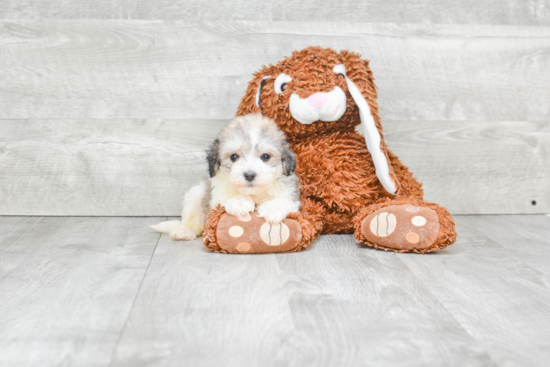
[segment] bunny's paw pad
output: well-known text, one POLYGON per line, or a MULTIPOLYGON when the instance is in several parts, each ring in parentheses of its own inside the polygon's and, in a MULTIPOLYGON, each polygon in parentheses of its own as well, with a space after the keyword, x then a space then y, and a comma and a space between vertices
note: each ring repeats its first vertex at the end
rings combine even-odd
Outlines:
POLYGON ((425 250, 430 248, 436 241, 438 236, 440 225, 438 215, 433 209, 408 204, 404 205, 395 205, 382 208, 368 215, 362 222, 361 227, 361 231, 366 240, 380 248, 401 251, 425 250))
POLYGON ((265 222, 263 218, 258 217, 256 213, 250 213, 243 217, 236 217, 226 213, 220 219, 216 232, 216 235, 218 244, 221 248, 229 253, 269 253, 288 252, 299 245, 302 237, 300 225, 294 219, 285 219, 280 223, 271 223, 265 222))

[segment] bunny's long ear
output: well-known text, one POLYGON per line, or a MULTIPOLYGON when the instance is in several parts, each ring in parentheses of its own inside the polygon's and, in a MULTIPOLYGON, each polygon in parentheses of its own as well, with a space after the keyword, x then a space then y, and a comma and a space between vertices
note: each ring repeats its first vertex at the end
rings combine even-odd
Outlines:
POLYGON ((250 81, 246 92, 242 99, 237 112, 237 116, 245 115, 252 113, 261 113, 261 95, 262 89, 267 79, 268 79, 272 76, 268 74, 270 69, 264 68, 258 72, 254 74, 254 79, 250 81))
POLYGON ((368 62, 360 59, 358 54, 342 52, 346 63, 335 66, 333 70, 335 73, 344 75, 349 91, 359 110, 362 128, 368 150, 371 155, 376 170, 376 174, 380 182, 386 191, 394 196, 397 193, 398 183, 393 169, 389 163, 389 159, 385 142, 383 140, 382 128, 379 122, 377 111, 375 86, 372 77, 372 73, 368 66, 368 62))

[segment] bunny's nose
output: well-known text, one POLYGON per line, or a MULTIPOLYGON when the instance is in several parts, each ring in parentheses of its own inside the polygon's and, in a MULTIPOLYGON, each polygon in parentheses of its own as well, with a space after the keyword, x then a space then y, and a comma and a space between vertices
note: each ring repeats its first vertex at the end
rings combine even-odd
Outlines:
POLYGON ((308 103, 313 107, 319 110, 325 105, 328 99, 328 97, 327 93, 325 93, 320 92, 312 95, 307 98, 308 103))

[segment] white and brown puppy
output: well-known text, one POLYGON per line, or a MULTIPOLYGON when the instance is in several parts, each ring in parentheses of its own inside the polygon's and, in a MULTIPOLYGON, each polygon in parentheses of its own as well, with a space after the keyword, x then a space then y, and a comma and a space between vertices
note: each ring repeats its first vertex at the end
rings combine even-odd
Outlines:
POLYGON ((300 206, 299 193, 299 180, 294 173, 296 165, 295 155, 290 150, 284 135, 278 128, 274 121, 259 114, 250 114, 235 118, 225 127, 220 132, 207 152, 207 156, 210 178, 193 187, 186 193, 183 203, 182 221, 173 221, 163 222, 151 227, 160 232, 169 233, 174 240, 192 240, 203 233, 209 211, 219 204, 225 207, 226 212, 237 217, 242 217, 255 210, 257 205, 257 215, 272 223, 279 223, 291 212, 297 212, 300 206))

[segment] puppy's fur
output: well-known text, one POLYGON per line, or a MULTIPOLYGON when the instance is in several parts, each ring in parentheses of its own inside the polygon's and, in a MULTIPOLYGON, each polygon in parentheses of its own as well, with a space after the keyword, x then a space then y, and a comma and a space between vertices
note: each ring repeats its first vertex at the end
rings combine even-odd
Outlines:
POLYGON ((175 240, 191 240, 202 234, 209 212, 219 204, 225 207, 227 213, 240 217, 254 211, 257 204, 257 214, 268 222, 275 223, 281 222, 291 212, 297 212, 300 206, 299 193, 299 180, 294 173, 296 165, 295 155, 290 150, 284 135, 278 128, 274 121, 259 114, 250 114, 235 118, 221 131, 207 152, 207 158, 210 178, 193 187, 186 193, 183 203, 182 221, 173 221, 163 222, 151 227, 160 232, 169 233, 175 240))

